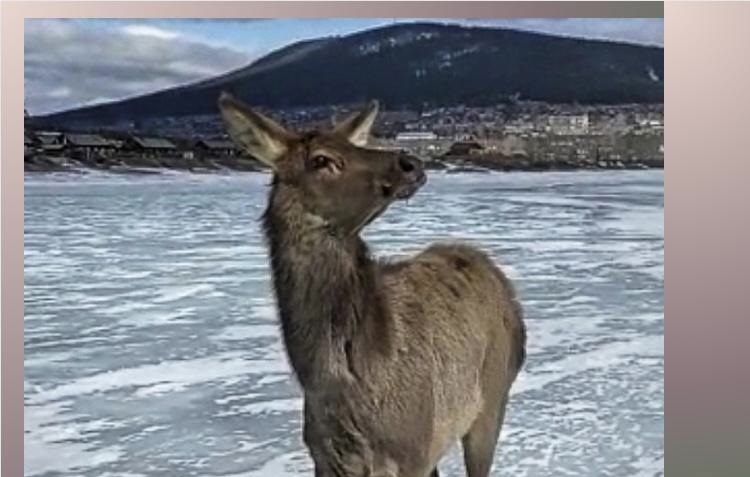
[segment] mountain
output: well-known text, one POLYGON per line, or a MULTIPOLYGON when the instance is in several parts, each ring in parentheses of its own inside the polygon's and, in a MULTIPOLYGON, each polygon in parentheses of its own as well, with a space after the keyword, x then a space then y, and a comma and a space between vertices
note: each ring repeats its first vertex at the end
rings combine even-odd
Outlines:
POLYGON ((214 78, 129 99, 57 113, 41 118, 55 122, 102 122, 216 113, 216 98, 222 90, 229 90, 254 105, 276 108, 325 105, 358 102, 378 97, 386 108, 412 107, 424 105, 447 106, 459 104, 482 105, 497 103, 519 93, 521 99, 561 103, 663 103, 663 48, 553 36, 506 29, 423 23, 411 23, 385 26, 349 35, 299 42, 275 51, 245 67, 214 78))

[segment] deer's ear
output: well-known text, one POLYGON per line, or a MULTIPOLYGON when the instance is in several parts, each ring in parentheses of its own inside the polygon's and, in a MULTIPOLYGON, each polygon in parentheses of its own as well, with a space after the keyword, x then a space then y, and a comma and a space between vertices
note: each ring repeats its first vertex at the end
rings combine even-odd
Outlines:
POLYGON ((370 100, 361 111, 353 114, 334 127, 334 132, 341 134, 349 140, 353 144, 357 146, 362 147, 366 145, 370 136, 370 132, 379 111, 379 103, 375 100, 370 100))
POLYGON ((222 92, 218 101, 220 111, 230 137, 241 147, 254 157, 271 167, 275 168, 277 161, 287 152, 289 143, 294 138, 293 134, 271 119, 253 110, 247 105, 227 92, 222 92))

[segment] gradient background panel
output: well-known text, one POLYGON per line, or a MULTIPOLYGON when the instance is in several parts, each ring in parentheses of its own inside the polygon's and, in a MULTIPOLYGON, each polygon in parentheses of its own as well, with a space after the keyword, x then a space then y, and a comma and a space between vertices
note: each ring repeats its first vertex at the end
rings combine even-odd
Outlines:
POLYGON ((666 86, 665 99, 667 161, 665 193, 666 207, 666 269, 665 292, 667 375, 665 384, 667 465, 670 475, 683 477, 750 476, 750 346, 746 345, 750 332, 750 313, 747 308, 750 278, 750 192, 750 155, 747 139, 750 122, 750 92, 747 87, 750 76, 750 3, 690 2, 383 2, 313 3, 211 2, 2 2, 2 153, 0 162, 2 210, 2 477, 23 476, 23 166, 21 148, 23 100, 23 19, 29 17, 354 17, 358 16, 425 17, 649 17, 665 15, 666 86))

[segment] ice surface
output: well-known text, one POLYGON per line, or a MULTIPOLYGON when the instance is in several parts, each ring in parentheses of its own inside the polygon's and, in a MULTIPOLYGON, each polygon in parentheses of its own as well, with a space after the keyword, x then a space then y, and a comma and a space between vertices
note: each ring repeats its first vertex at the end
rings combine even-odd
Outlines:
MULTIPOLYGON (((277 477, 311 475, 311 463, 301 442, 301 395, 289 372, 276 321, 259 218, 264 207, 268 176, 258 174, 192 176, 178 173, 134 178, 99 174, 73 178, 63 175, 27 176, 25 183, 25 475, 30 476, 178 476, 277 477)), ((399 255, 415 252, 434 240, 462 239, 485 248, 516 282, 527 315, 529 360, 515 387, 494 468, 493 476, 610 476, 633 477, 664 475, 663 175, 662 171, 431 175, 427 186, 407 203, 396 204, 365 233, 376 254, 399 255)), ((441 476, 464 476, 457 446, 441 464, 441 476)))

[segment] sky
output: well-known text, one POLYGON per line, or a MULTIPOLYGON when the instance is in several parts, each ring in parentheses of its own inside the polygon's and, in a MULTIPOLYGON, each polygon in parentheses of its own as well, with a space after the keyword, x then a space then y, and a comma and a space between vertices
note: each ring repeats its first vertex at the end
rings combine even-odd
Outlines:
POLYGON ((210 19, 26 19, 25 25, 24 51, 25 83, 25 104, 30 114, 36 115, 134 96, 211 77, 246 65, 271 51, 299 40, 346 34, 397 22, 430 21, 511 28, 567 36, 599 39, 649 45, 663 46, 663 19, 418 19, 354 18, 348 19, 247 19, 240 20, 210 19))

